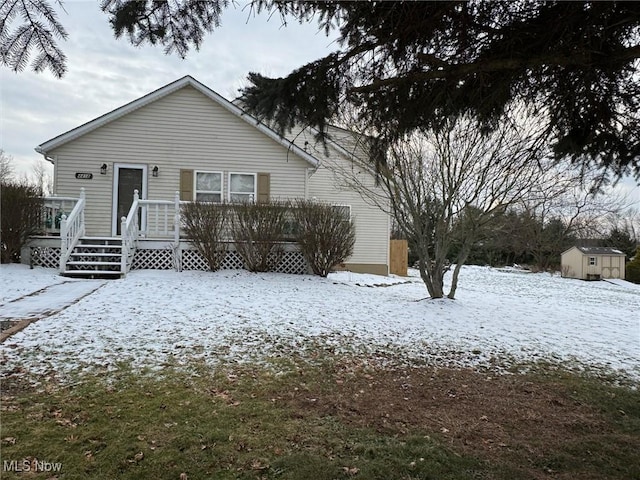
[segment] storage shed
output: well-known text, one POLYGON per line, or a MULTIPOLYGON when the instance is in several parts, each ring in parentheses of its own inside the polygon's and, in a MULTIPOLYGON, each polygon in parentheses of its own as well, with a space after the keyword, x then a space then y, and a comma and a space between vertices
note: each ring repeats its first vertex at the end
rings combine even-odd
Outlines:
POLYGON ((612 278, 625 279, 625 254, 619 250, 609 247, 579 247, 575 246, 562 253, 561 258, 561 271, 563 277, 590 280, 596 280, 612 278))

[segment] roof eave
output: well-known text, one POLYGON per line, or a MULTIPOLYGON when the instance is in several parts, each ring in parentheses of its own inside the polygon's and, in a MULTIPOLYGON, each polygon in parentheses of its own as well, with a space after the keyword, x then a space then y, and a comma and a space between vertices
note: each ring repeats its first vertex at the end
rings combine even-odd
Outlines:
POLYGON ((190 76, 186 76, 148 94, 77 127, 53 138, 37 146, 35 150, 45 156, 47 152, 59 147, 70 141, 94 130, 108 123, 186 86, 191 86, 232 113, 296 154, 315 167, 321 164, 319 160, 277 133, 217 93, 190 76))

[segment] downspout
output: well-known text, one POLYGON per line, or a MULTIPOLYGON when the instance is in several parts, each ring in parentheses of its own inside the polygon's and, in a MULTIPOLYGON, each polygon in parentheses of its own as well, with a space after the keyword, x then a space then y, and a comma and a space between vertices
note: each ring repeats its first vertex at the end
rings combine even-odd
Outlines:
POLYGON ((314 174, 315 174, 318 169, 318 167, 310 167, 306 169, 304 188, 304 199, 307 200, 309 199, 309 178, 314 174))
POLYGON ((43 155, 44 159, 52 164, 54 168, 53 177, 53 195, 57 194, 57 156, 50 156, 40 147, 36 147, 35 150, 39 154, 43 155))

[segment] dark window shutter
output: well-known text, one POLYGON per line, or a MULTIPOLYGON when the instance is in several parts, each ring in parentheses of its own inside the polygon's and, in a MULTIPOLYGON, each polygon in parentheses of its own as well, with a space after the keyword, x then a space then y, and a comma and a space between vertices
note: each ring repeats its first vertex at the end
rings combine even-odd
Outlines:
POLYGON ((257 178, 258 183, 257 190, 258 198, 258 203, 264 203, 269 202, 270 196, 270 173, 257 173, 258 179, 257 178))
POLYGON ((184 201, 194 201, 194 171, 190 170, 180 169, 180 199, 184 201))

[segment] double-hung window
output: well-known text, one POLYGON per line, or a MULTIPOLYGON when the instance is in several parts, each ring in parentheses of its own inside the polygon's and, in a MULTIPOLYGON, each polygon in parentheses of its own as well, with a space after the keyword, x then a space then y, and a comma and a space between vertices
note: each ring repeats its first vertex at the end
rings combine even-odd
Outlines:
POLYGON ((254 202, 257 196, 257 190, 256 192, 257 183, 256 179, 257 175, 253 173, 229 173, 229 201, 232 203, 237 203, 254 202))
POLYGON ((219 203, 221 203, 223 196, 222 197, 223 189, 222 182, 223 176, 221 172, 207 172, 195 171, 195 197, 196 201, 219 203))
POLYGON ((597 257, 589 257, 589 265, 592 266, 597 266, 597 257))

